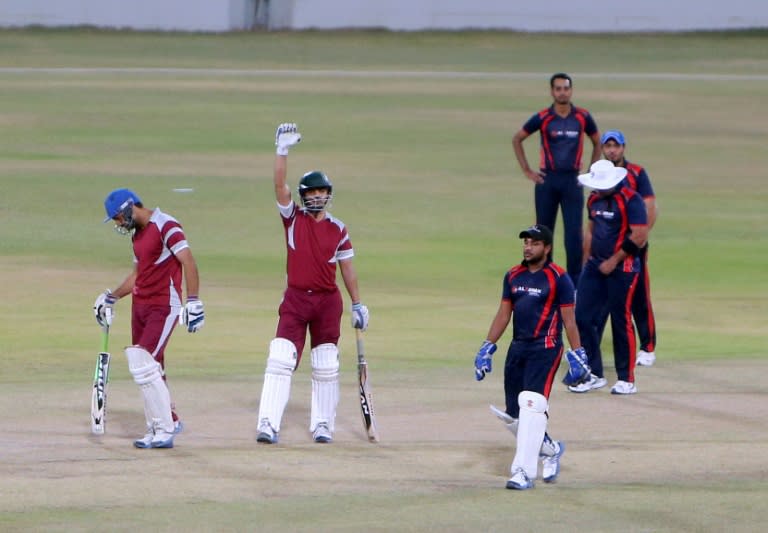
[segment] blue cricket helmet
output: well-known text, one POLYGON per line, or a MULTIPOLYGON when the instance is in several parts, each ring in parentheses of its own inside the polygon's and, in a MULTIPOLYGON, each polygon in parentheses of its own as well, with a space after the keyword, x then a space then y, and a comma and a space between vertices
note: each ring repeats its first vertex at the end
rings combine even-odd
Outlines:
POLYGON ((124 188, 116 189, 109 193, 104 202, 105 209, 107 217, 103 220, 106 223, 122 212, 128 207, 134 204, 141 204, 140 198, 131 190, 124 188))

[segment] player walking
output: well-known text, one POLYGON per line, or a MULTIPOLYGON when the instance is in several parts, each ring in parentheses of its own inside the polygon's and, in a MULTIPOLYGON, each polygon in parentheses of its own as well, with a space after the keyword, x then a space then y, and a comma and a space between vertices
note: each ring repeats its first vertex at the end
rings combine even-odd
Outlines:
POLYGON ((309 429, 316 443, 332 442, 339 391, 339 352, 337 346, 343 309, 342 297, 336 282, 336 264, 339 268, 352 304, 351 309, 353 327, 364 330, 368 327, 369 311, 360 301, 357 277, 352 261, 354 251, 345 225, 327 212, 332 196, 333 187, 327 176, 319 171, 308 172, 299 180, 298 191, 303 207, 299 208, 294 202, 286 180, 288 150, 302 139, 295 123, 284 123, 277 128, 275 142, 277 147, 274 168, 274 183, 277 205, 285 231, 287 250, 287 285, 279 310, 279 319, 275 337, 270 343, 258 417, 257 442, 270 444, 278 441, 282 417, 289 398, 292 374, 299 365, 308 329, 311 340, 312 394, 309 429))
MULTIPOLYGON (((648 244, 639 251, 640 269, 637 288, 632 301, 632 313, 638 335, 640 347, 636 359, 636 364, 640 366, 652 366, 655 361, 656 332, 655 319, 650 296, 650 285, 648 265, 648 244)), ((605 132, 601 138, 603 155, 618 167, 627 168, 626 185, 637 192, 642 198, 645 204, 648 220, 648 227, 649 233, 654 226, 658 212, 653 188, 649 177, 644 167, 638 164, 630 162, 625 158, 625 151, 626 143, 624 134, 618 130, 610 130, 605 132)))
POLYGON ((581 165, 584 135, 589 137, 593 145, 591 163, 600 159, 600 148, 598 128, 591 114, 585 109, 572 104, 573 85, 571 77, 564 73, 556 73, 549 79, 553 104, 533 115, 514 136, 512 142, 516 157, 526 177, 535 183, 535 207, 537 223, 547 226, 554 232, 559 205, 563 216, 564 238, 567 260, 567 271, 574 283, 578 283, 578 278, 582 268, 582 238, 584 198, 583 190, 577 180, 581 165), (539 170, 533 170, 528 163, 522 142, 538 129, 541 141, 539 170))
POLYGON ((551 230, 545 226, 537 224, 522 231, 519 236, 523 241, 523 261, 504 274, 501 303, 475 359, 476 380, 482 380, 492 367, 492 355, 496 350, 496 344, 513 318, 513 338, 507 353, 504 370, 505 412, 492 407, 493 411, 517 437, 517 448, 511 467, 511 477, 505 486, 509 489, 525 490, 532 488, 537 475, 538 459, 542 459, 542 476, 545 483, 555 482, 559 473, 560 459, 565 449, 564 442, 552 440, 546 432, 549 406, 548 400, 563 351, 562 332, 564 326, 572 351, 568 352, 569 372, 576 381, 589 375, 574 316, 574 286, 568 274, 559 266, 547 259, 553 243, 551 230))
POLYGON ((103 326, 111 320, 113 307, 117 300, 127 295, 132 294, 132 312, 131 325, 133 345, 125 349, 130 371, 143 396, 147 431, 144 437, 135 441, 134 446, 138 448, 173 448, 174 434, 181 432, 182 424, 174 410, 164 372, 164 352, 177 321, 186 326, 189 332, 197 332, 204 325, 204 309, 202 301, 198 300, 199 278, 197 266, 181 226, 176 219, 157 208, 153 210, 145 208, 137 195, 129 189, 116 189, 107 196, 104 203, 107 216, 103 222, 114 221, 118 233, 132 236, 134 269, 114 291, 108 290, 98 296, 94 304, 94 312, 98 323, 103 326), (187 301, 182 310, 182 275, 186 283, 187 301))
POLYGON ((635 394, 637 390, 634 382, 635 348, 635 333, 631 317, 631 303, 636 289, 640 263, 639 254, 646 242, 648 230, 645 205, 637 193, 625 185, 626 169, 614 166, 609 160, 600 160, 591 166, 590 173, 580 175, 579 180, 583 185, 594 189, 587 202, 589 223, 585 236, 585 255, 587 259, 578 284, 578 297, 576 305, 576 319, 581 339, 589 356, 589 365, 594 373, 585 382, 569 386, 571 392, 586 392, 606 385, 600 348, 600 334, 604 319, 603 311, 607 306, 611 319, 615 367, 618 380, 611 390, 612 394, 635 394))

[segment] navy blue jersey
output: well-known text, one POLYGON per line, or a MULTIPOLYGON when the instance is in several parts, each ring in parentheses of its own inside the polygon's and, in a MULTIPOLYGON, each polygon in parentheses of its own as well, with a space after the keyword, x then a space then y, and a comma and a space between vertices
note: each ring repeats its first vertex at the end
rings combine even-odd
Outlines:
POLYGON ((540 158, 540 169, 547 171, 571 172, 580 170, 583 150, 583 135, 592 135, 598 131, 596 123, 589 112, 583 108, 571 106, 571 111, 567 117, 560 117, 555 111, 553 105, 532 116, 522 127, 529 135, 540 130, 541 143, 540 158))
POLYGON ((644 199, 656 198, 654 192, 649 176, 642 165, 635 164, 625 160, 624 165, 628 172, 627 176, 625 179, 627 185, 634 190, 644 199))
MULTIPOLYGON (((647 219, 646 206, 638 193, 626 186, 626 181, 611 194, 603 197, 595 190, 590 195, 587 202, 588 217, 593 223, 589 262, 593 261, 598 264, 612 256, 621 249, 622 243, 631 233, 630 225, 647 225, 647 219)), ((629 255, 623 262, 621 269, 625 272, 639 272, 639 257, 629 255)))
POLYGON ((510 269, 504 276, 502 292, 502 299, 511 302, 513 313, 513 341, 534 342, 549 349, 563 344, 561 335, 563 326, 560 311, 560 307, 573 306, 575 301, 574 286, 571 279, 564 269, 552 262, 547 262, 543 268, 536 272, 530 272, 525 262, 510 269))

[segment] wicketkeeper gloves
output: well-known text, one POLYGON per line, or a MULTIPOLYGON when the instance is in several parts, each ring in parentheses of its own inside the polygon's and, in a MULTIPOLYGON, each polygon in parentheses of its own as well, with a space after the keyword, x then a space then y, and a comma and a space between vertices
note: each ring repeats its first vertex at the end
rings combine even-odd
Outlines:
POLYGON ((486 374, 492 372, 492 356, 497 349, 497 345, 486 339, 482 344, 475 358, 475 376, 477 381, 483 380, 486 374))

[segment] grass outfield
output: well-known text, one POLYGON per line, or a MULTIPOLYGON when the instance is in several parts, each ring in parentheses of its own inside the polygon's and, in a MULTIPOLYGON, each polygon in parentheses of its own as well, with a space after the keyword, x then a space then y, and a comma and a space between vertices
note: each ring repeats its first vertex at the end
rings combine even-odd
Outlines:
MULTIPOLYGON (((5 281, 0 306, 0 400, 10 414, 1 423, 6 447, 30 446, 17 428, 25 426, 11 396, 32 386, 44 386, 36 410, 82 394, 83 426, 69 427, 69 433, 86 434, 87 394, 100 335, 89 309, 100 290, 115 286, 130 270, 130 244, 101 223, 105 193, 121 185, 134 188, 148 206, 159 206, 182 221, 200 267, 207 320, 201 334, 176 333, 169 348, 169 374, 181 391, 249 380, 241 400, 246 427, 252 429, 267 345, 273 335, 284 276, 284 244, 271 184, 274 128, 280 121, 298 121, 304 137, 288 161, 292 186, 303 171, 317 167, 329 173, 335 188, 333 213, 349 225, 363 297, 373 317, 365 340, 373 378, 383 405, 410 410, 392 399, 402 382, 429 389, 436 375, 460 387, 473 388, 471 361, 496 309, 503 271, 522 257, 517 232, 533 220, 532 186, 521 174, 511 148, 511 137, 531 114, 549 104, 548 78, 561 69, 574 75, 574 102, 591 110, 601 130, 619 128, 628 136, 627 158, 646 166, 656 190, 660 213, 651 237, 651 275, 657 319, 660 364, 688 370, 732 360, 758 365, 766 346, 768 258, 764 140, 768 134, 762 106, 768 96, 768 61, 765 32, 670 35, 578 36, 483 33, 396 34, 373 32, 196 35, 34 30, 0 32, 0 275, 5 281), (173 193, 174 188, 195 188, 193 193, 173 193)), ((116 416, 130 436, 140 407, 118 348, 128 343, 128 302, 120 302, 112 339, 114 387, 126 384, 125 411, 116 416)), ((404 497, 437 497, 406 485, 404 495, 380 495, 381 515, 399 512, 404 497)), ((65 498, 37 504, 42 516, 65 523, 70 509, 65 498)), ((0 504, 10 523, 24 530, 50 522, 19 515, 17 505, 0 504)), ((347 383, 351 385, 354 341, 345 316, 342 344, 347 383)), ((335 529, 323 500, 312 500, 325 530, 335 529)), ((480 404, 501 397, 497 360, 494 385, 486 388, 480 404)), ((653 487, 639 493, 649 501, 636 519, 655 514, 653 487)), ((102 504, 120 507, 128 518, 142 506, 106 499, 102 504)), ((206 498, 174 501, 176 517, 206 498)), ((447 480, 436 508, 455 505, 447 480)), ((473 529, 474 522, 457 513, 455 530, 473 529)), ((290 515, 290 498, 274 505, 280 517, 290 515)), ((81 529, 95 529, 100 522, 78 514, 81 529)), ((556 228, 556 260, 564 260, 560 227, 556 228)), ((246 517, 252 509, 233 502, 232 515, 246 517)), ((526 142, 530 161, 536 161, 537 137, 526 142)), ((6 472, 17 475, 29 465, 23 457, 6 472)), ((200 505, 202 516, 218 517, 225 511, 200 505)), ((472 500, 487 495, 471 491, 471 469, 464 482, 472 500)), ((124 449, 103 459, 112 468, 121 459, 124 449)), ((506 449, 496 474, 502 475, 511 456, 506 449)), ((355 510, 359 500, 344 496, 343 507, 355 510)), ((64 475, 62 486, 89 478, 64 475)), ((307 409, 306 398, 296 395, 296 409, 307 409)), ((408 530, 430 529, 418 521, 408 530)), ((244 443, 244 458, 256 448, 244 443)), ((157 516, 169 509, 152 507, 157 516)))

